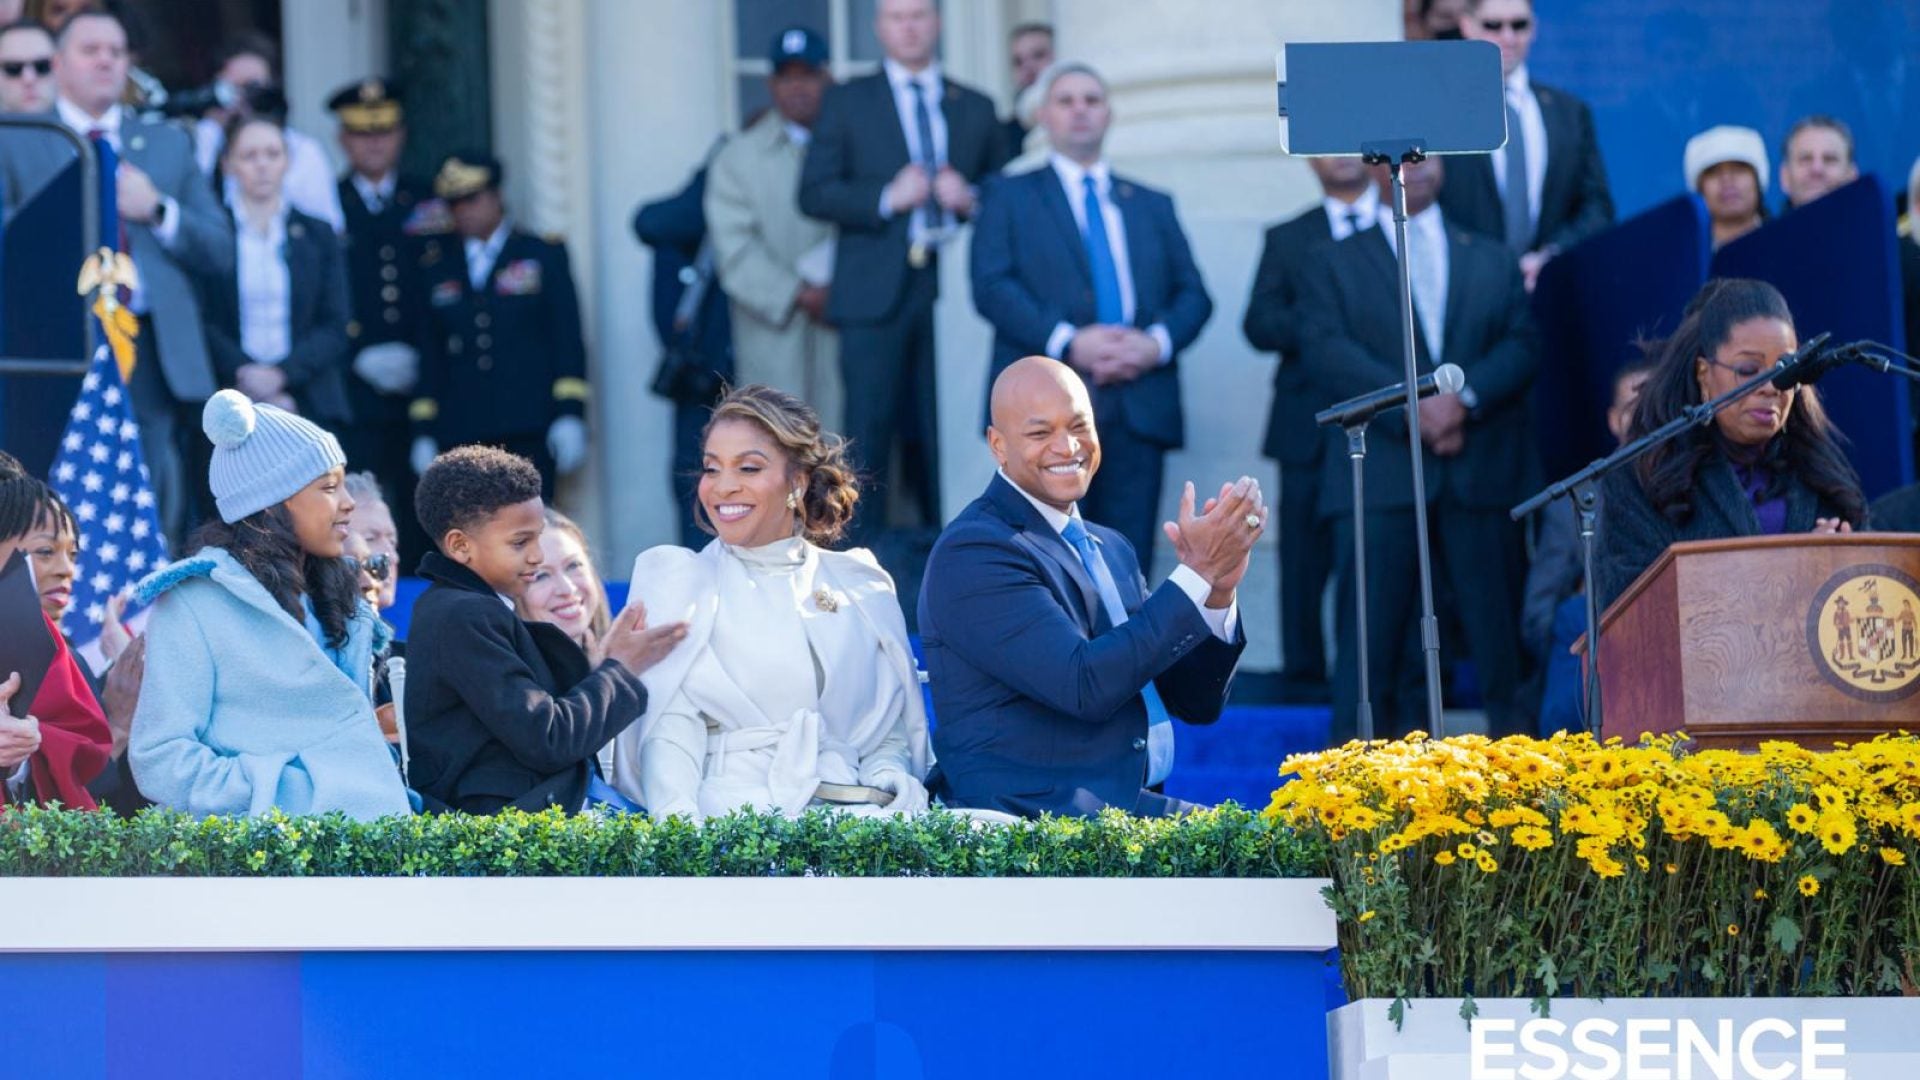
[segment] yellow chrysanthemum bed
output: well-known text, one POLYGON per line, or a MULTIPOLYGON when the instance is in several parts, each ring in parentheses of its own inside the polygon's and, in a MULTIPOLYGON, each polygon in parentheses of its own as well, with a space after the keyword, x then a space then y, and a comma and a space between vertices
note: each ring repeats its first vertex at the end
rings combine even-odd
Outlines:
POLYGON ((1465 997, 1483 997, 1748 996, 1914 994, 1920 962, 1920 883, 1911 864, 1920 848, 1920 739, 1902 735, 1817 753, 1789 743, 1767 743, 1757 752, 1687 752, 1670 737, 1631 746, 1566 735, 1550 739, 1462 737, 1434 740, 1416 735, 1404 741, 1357 744, 1288 759, 1266 815, 1328 842, 1329 900, 1339 918, 1343 973, 1351 997, 1465 997))

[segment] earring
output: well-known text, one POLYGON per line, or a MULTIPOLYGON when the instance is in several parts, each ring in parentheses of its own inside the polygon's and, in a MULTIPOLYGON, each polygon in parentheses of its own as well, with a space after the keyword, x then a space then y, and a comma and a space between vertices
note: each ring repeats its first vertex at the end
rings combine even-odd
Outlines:
POLYGON ((797 489, 790 492, 785 500, 787 509, 791 511, 796 511, 800 508, 801 500, 801 492, 797 489))

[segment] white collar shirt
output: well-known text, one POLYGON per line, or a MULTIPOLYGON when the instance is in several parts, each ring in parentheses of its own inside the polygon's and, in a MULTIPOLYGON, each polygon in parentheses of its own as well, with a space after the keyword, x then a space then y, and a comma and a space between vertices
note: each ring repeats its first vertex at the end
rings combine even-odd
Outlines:
POLYGON ((502 249, 511 232, 511 221, 504 218, 493 233, 485 241, 469 238, 464 241, 464 252, 468 270, 470 287, 477 292, 484 288, 502 249))
POLYGON ((236 272, 242 350, 255 363, 280 364, 291 352, 290 270, 285 256, 287 217, 284 209, 271 218, 264 233, 255 230, 236 206, 235 210, 236 272))
MULTIPOLYGON (((1531 85, 1526 65, 1521 63, 1505 81, 1505 98, 1518 116, 1526 150, 1526 171, 1531 225, 1537 230, 1548 155, 1551 149, 1548 144, 1543 115, 1537 96, 1531 85)), ((1499 151, 1492 155, 1492 169, 1497 187, 1504 201, 1506 195, 1506 178, 1503 157, 1499 151)))
POLYGON ((1322 206, 1328 218, 1333 241, 1340 241, 1375 224, 1380 208, 1378 190, 1372 183, 1368 184, 1353 202, 1349 203, 1332 196, 1323 196, 1322 206))

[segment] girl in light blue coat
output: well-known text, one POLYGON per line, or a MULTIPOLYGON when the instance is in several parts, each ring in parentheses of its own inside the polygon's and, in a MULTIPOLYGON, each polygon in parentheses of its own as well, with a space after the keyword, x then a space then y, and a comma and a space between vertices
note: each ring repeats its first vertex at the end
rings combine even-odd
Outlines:
POLYGON ((138 600, 154 604, 147 628, 147 664, 129 742, 131 770, 143 795, 159 804, 197 814, 259 814, 276 807, 289 814, 344 813, 359 820, 410 812, 406 791, 374 717, 370 693, 372 657, 384 627, 358 593, 356 571, 342 558, 353 502, 344 489, 344 456, 334 436, 292 414, 226 389, 207 402, 202 426, 214 445, 209 479, 221 519, 198 532, 194 554, 157 572, 138 586, 138 600))

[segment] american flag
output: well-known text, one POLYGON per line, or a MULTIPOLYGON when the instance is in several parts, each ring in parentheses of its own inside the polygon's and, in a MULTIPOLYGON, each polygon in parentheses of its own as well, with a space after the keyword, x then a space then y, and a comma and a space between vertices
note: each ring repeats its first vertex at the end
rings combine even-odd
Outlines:
POLYGON ((76 644, 84 646, 97 639, 107 614, 106 603, 114 595, 166 561, 166 547, 131 405, 117 363, 103 336, 69 419, 51 474, 52 485, 76 517, 80 555, 70 610, 79 616, 69 626, 76 644))

